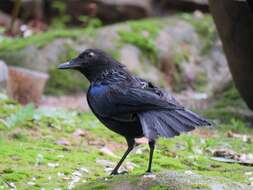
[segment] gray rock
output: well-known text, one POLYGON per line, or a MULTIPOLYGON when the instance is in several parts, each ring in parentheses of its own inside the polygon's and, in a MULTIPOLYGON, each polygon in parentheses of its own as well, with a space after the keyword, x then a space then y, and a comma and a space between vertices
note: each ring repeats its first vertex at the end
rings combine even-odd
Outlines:
POLYGON ((6 88, 6 84, 8 79, 8 68, 5 62, 1 60, 0 61, 0 89, 4 89, 6 88))
POLYGON ((9 67, 9 76, 7 84, 7 90, 8 96, 16 100, 23 105, 32 102, 36 104, 34 105, 39 105, 44 89, 44 87, 49 76, 45 73, 40 72, 26 69, 18 67, 9 67))
POLYGON ((141 61, 141 51, 136 47, 132 45, 124 45, 120 50, 120 62, 124 63, 130 71, 134 73, 142 78, 149 80, 150 80, 156 84, 161 84, 160 82, 162 81, 163 75, 155 66, 151 64, 149 60, 145 59, 141 61))
POLYGON ((71 14, 72 16, 73 21, 78 22, 78 19, 77 19, 79 15, 91 15, 96 17, 100 19, 104 23, 113 23, 121 21, 130 20, 147 17, 147 16, 151 15, 152 9, 151 4, 151 0, 142 0, 138 1, 134 0, 85 0, 87 1, 78 0, 72 1, 74 0, 68 0, 67 3, 67 12, 71 14), (82 6, 79 5, 82 4, 82 6))
MULTIPOLYGON (((228 65, 226 58, 223 52, 222 48, 215 45, 207 56, 203 57, 201 61, 201 66, 205 71, 205 72, 207 75, 208 81, 211 81, 207 84, 208 86, 207 87, 213 91, 222 87, 228 83, 232 80, 232 78, 228 65)), ((219 43, 219 44, 221 43, 217 41, 216 44, 219 43)))
POLYGON ((185 11, 189 12, 198 10, 204 12, 209 12, 208 5, 208 0, 168 0, 152 0, 153 8, 153 14, 158 15, 164 15, 172 12, 173 11, 181 11, 185 12, 185 11))
POLYGON ((93 185, 99 186, 99 183, 103 184, 104 189, 112 190, 123 189, 131 190, 140 189, 150 190, 153 189, 159 189, 182 190, 200 190, 198 189, 205 190, 252 190, 253 187, 248 185, 239 183, 223 177, 203 176, 205 175, 194 174, 190 172, 167 171, 162 173, 149 175, 139 176, 122 176, 119 178, 115 177, 104 181, 96 181, 89 184, 85 183, 84 185, 77 186, 76 189, 92 189, 93 185))
POLYGON ((44 47, 42 48, 37 47, 36 44, 29 46, 25 47, 25 48, 18 51, 12 52, 2 52, 0 53, 0 57, 4 60, 10 65, 18 66, 22 67, 43 72, 47 72, 50 68, 59 64, 59 60, 60 56, 66 54, 66 46, 73 46, 73 41, 70 39, 56 39, 44 47))
POLYGON ((157 178, 158 183, 168 187, 172 190, 196 190, 194 189, 210 190, 252 190, 252 187, 248 186, 248 185, 229 180, 229 179, 221 177, 215 177, 207 176, 196 174, 192 174, 182 173, 174 171, 170 171, 162 174, 159 174, 157 178))
POLYGON ((99 30, 95 38, 87 40, 83 39, 79 43, 78 49, 85 49, 89 44, 90 47, 99 48, 112 54, 116 52, 118 54, 118 58, 121 63, 125 64, 130 71, 145 79, 149 79, 155 84, 164 86, 164 78, 163 74, 159 69, 159 68, 154 66, 144 55, 143 57, 143 52, 137 47, 131 44, 122 43, 120 36, 118 35, 118 31, 130 31, 130 27, 125 22, 120 24, 114 25, 104 27, 99 30), (83 44, 85 45, 79 45, 83 44))
MULTIPOLYGON (((129 70, 143 78, 148 79, 159 86, 171 87, 183 85, 183 90, 193 90, 198 91, 203 88, 210 92, 224 81, 231 80, 225 57, 222 51, 221 45, 217 37, 213 42, 208 52, 203 55, 202 51, 205 41, 211 39, 204 39, 196 30, 196 26, 190 21, 188 22, 178 17, 169 16, 160 20, 163 24, 154 42, 155 48, 157 51, 157 64, 151 62, 142 49, 133 44, 128 44, 123 41, 118 33, 120 31, 131 31, 131 26, 127 23, 121 23, 100 28, 94 35, 94 37, 83 35, 75 39, 66 38, 54 40, 44 47, 39 48, 34 45, 15 52, 0 52, 0 58, 4 60, 10 65, 16 65, 43 72, 47 72, 51 69, 56 67, 61 61, 61 57, 66 55, 70 48, 77 51, 77 54, 87 48, 99 48, 112 54, 121 62, 127 66, 129 70), (172 75, 177 75, 180 80, 175 82, 172 75)), ((196 17, 194 15, 191 19, 201 19, 204 15, 196 17)), ((202 20, 198 21, 200 25, 202 20)), ((82 80, 80 75, 80 80, 82 80)))

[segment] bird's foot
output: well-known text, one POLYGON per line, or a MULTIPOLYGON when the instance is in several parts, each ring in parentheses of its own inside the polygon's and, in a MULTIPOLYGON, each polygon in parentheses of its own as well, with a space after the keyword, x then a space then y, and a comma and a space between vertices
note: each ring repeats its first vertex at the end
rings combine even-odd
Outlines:
POLYGON ((144 174, 145 175, 152 175, 153 174, 151 170, 147 170, 144 174))
POLYGON ((115 171, 113 170, 110 175, 123 175, 129 173, 126 171, 118 172, 117 170, 115 171))
POLYGON ((151 179, 155 179, 156 178, 156 174, 151 172, 152 171, 147 170, 144 174, 143 177, 146 178, 151 179))

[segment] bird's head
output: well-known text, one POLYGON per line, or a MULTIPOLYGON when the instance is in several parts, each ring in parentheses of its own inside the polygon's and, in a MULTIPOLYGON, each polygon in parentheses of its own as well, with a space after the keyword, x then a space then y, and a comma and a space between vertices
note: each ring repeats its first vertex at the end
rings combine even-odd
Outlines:
POLYGON ((109 58, 102 50, 96 49, 86 49, 85 51, 81 53, 76 57, 68 62, 62 64, 57 68, 62 69, 73 69, 78 70, 85 69, 91 67, 96 67, 99 65, 105 65, 109 58))
POLYGON ((91 81, 104 71, 108 70, 115 67, 122 68, 123 66, 111 57, 101 50, 97 49, 86 49, 86 50, 73 59, 68 62, 62 64, 57 67, 60 69, 71 69, 78 70, 82 73, 91 81))

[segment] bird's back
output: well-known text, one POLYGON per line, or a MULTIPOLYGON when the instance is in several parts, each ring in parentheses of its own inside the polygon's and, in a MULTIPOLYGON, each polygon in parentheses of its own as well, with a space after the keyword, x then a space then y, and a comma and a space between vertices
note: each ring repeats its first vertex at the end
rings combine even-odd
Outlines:
POLYGON ((116 105, 111 103, 105 96, 108 95, 109 85, 118 85, 123 87, 127 84, 130 84, 134 82, 132 77, 127 74, 123 72, 119 71, 114 71, 106 72, 99 78, 93 83, 90 86, 87 95, 87 101, 92 111, 101 122, 107 127, 111 130, 123 136, 135 138, 144 136, 140 122, 139 118, 138 118, 137 114, 132 113, 126 114, 113 114, 117 109, 116 105))
POLYGON ((151 83, 147 81, 131 75, 123 70, 112 70, 103 74, 98 80, 91 84, 87 96, 89 105, 94 113, 100 120, 103 123, 112 130, 124 136, 129 137, 129 136, 134 137, 146 136, 150 139, 155 139, 159 136, 170 137, 176 136, 183 132, 187 132, 195 129, 195 127, 200 126, 211 125, 208 121, 180 105, 174 98, 173 96, 155 86, 151 83))

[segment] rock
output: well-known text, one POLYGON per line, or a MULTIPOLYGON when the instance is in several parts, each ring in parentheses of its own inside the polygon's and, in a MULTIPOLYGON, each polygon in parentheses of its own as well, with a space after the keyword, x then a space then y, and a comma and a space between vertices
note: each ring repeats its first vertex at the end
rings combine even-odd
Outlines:
POLYGON ((125 23, 120 23, 120 24, 108 26, 102 28, 98 30, 96 35, 93 39, 80 38, 75 49, 82 51, 88 47, 99 48, 111 54, 115 54, 117 59, 121 62, 126 65, 129 70, 135 74, 145 79, 147 79, 158 85, 164 86, 164 77, 162 72, 148 59, 144 56, 141 49, 132 44, 128 44, 122 43, 122 39, 119 35, 118 31, 130 31, 129 25, 125 23))
POLYGON ((41 99, 43 92, 45 84, 48 78, 47 74, 22 68, 16 67, 9 67, 9 77, 7 83, 7 91, 8 95, 16 100, 22 104, 27 104, 31 102, 35 103, 35 105, 38 105, 41 99))
POLYGON ((4 61, 0 60, 0 90, 3 89, 7 88, 6 87, 6 85, 8 77, 8 68, 4 61))
POLYGON ((201 61, 202 62, 201 64, 202 68, 206 71, 208 80, 211 83, 208 83, 209 89, 213 89, 212 91, 222 88, 231 81, 232 81, 232 77, 229 69, 227 61, 222 49, 220 42, 216 42, 214 46, 211 50, 208 56, 203 57, 201 61))
POLYGON ((38 47, 34 44, 35 45, 30 45, 18 51, 10 51, 2 52, 0 53, 0 57, 4 60, 5 60, 8 65, 12 65, 27 68, 33 70, 44 72, 48 72, 51 68, 59 64, 60 58, 62 56, 66 54, 70 50, 66 47, 74 46, 72 40, 67 38, 65 39, 56 39, 46 45, 46 46, 42 47, 38 47))
POLYGON ((62 139, 60 141, 59 139, 56 143, 59 145, 68 146, 70 145, 70 142, 68 140, 62 139))
POLYGON ((55 168, 59 166, 59 163, 48 163, 48 165, 47 163, 48 167, 53 168, 55 168))
POLYGON ((99 48, 109 53, 115 58, 127 66, 130 71, 139 76, 152 82, 157 85, 171 89, 175 92, 190 91, 188 90, 204 92, 205 91, 207 95, 225 81, 230 81, 231 79, 224 54, 213 23, 210 16, 207 16, 200 13, 193 14, 195 15, 172 16, 157 20, 143 20, 116 24, 99 28, 94 32, 94 36, 83 35, 75 38, 55 39, 47 45, 43 47, 30 46, 15 52, 8 51, 0 53, 0 57, 11 65, 16 65, 44 72, 50 72, 51 77, 47 87, 47 92, 58 94, 54 89, 59 90, 61 87, 66 90, 62 93, 71 92, 78 92, 88 87, 88 82, 85 81, 80 84, 83 78, 79 73, 73 72, 69 80, 69 73, 55 70, 57 66, 60 62, 69 60, 80 52, 87 48, 99 48), (122 31, 134 37, 129 41, 125 41, 120 33, 122 31), (155 59, 150 58, 150 47, 154 48, 155 59), (146 41, 141 42, 148 37, 149 46, 145 46, 146 41), (155 36, 152 28, 157 28, 158 32, 155 36), (74 90, 73 86, 78 86, 74 90), (136 26, 138 29, 136 33, 136 26))
POLYGON ((85 137, 89 135, 89 133, 88 132, 81 129, 78 129, 72 134, 74 138, 81 137, 85 137))
POLYGON ((137 19, 146 17, 151 14, 152 8, 151 10, 151 5, 150 0, 143 0, 139 1, 131 0, 88 0, 84 1, 78 0, 73 1, 69 0, 67 2, 67 9, 73 19, 72 22, 79 23, 81 22, 78 19, 80 14, 81 15, 89 15, 94 16, 100 19, 104 23, 113 23, 126 20, 137 19), (82 6, 79 5, 82 4, 82 6))
POLYGON ((156 84, 162 84, 160 83, 163 77, 163 74, 153 65, 147 60, 144 60, 142 63, 141 60, 140 61, 142 55, 141 51, 136 47, 132 45, 124 45, 120 50, 120 62, 124 63, 130 71, 147 80, 150 80, 156 84))
POLYGON ((156 189, 184 190, 198 190, 196 189, 206 190, 252 190, 252 187, 248 185, 239 183, 222 177, 215 176, 206 176, 189 172, 184 173, 177 171, 167 171, 162 173, 149 175, 139 176, 126 176, 128 175, 117 177, 118 176, 102 181, 97 181, 77 186, 75 189, 96 189, 99 185, 103 185, 104 189, 112 190, 121 189, 133 190, 138 189, 143 189, 147 190, 156 189))
POLYGON ((153 14, 158 15, 162 15, 167 14, 173 11, 194 12, 193 11, 199 10, 203 12, 209 12, 208 1, 209 0, 176 0, 178 1, 172 0, 152 0, 153 9, 153 14))

